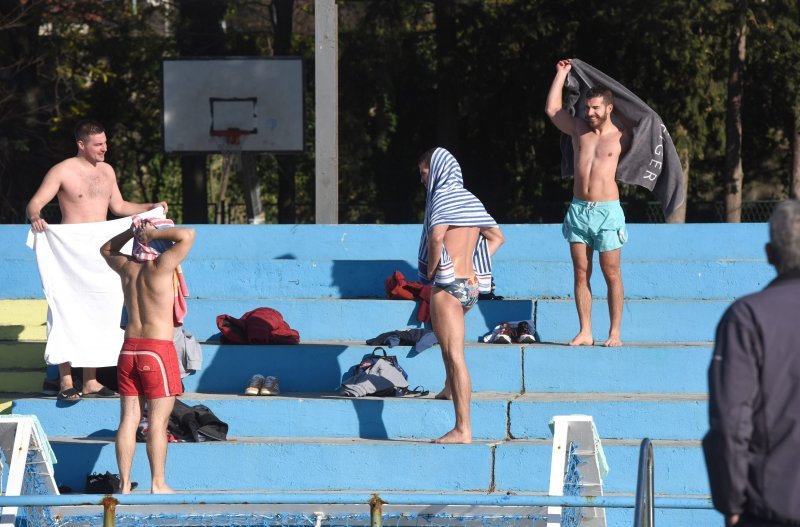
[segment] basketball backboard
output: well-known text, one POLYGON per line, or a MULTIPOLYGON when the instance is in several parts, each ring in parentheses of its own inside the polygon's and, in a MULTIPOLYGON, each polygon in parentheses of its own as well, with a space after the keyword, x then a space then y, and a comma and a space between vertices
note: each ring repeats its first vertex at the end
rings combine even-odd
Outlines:
POLYGON ((304 147, 304 132, 303 61, 298 57, 263 58, 259 57, 229 57, 219 58, 163 59, 162 64, 162 109, 164 150, 169 153, 209 153, 235 150, 247 152, 301 152, 304 147))

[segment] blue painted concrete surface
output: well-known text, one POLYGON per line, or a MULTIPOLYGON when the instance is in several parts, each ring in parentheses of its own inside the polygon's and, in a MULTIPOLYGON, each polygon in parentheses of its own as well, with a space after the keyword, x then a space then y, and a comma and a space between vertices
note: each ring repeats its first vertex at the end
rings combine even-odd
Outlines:
MULTIPOLYGON (((205 404, 223 421, 229 424, 228 435, 232 437, 335 438, 392 439, 409 439, 430 440, 441 436, 452 429, 454 419, 452 402, 447 401, 409 398, 362 398, 356 399, 314 396, 310 397, 290 393, 280 397, 250 397, 244 396, 226 399, 207 399, 198 394, 189 393, 179 399, 190 405, 205 404)), ((90 436, 107 436, 109 431, 117 431, 119 419, 119 401, 83 401, 72 406, 57 407, 54 400, 24 399, 14 402, 13 413, 36 414, 48 435, 81 437, 90 436)), ((471 407, 473 436, 478 440, 504 440, 507 433, 507 401, 503 399, 491 400, 473 400, 471 407)))
MULTIPOLYGON (((287 393, 279 397, 249 397, 207 398, 200 394, 188 393, 180 399, 190 405, 204 404, 229 425, 229 436, 239 437, 406 439, 431 439, 439 437, 451 429, 454 421, 452 403, 431 398, 370 398, 352 399, 330 396, 287 393)), ((553 439, 547 423, 556 415, 586 414, 594 416, 601 438, 649 437, 653 439, 700 440, 708 429, 707 405, 704 400, 670 401, 637 401, 634 397, 620 401, 549 401, 536 396, 520 396, 513 394, 492 394, 491 398, 474 395, 471 405, 472 432, 476 440, 505 440, 509 430, 513 439, 553 439)), ((101 437, 118 428, 119 406, 116 400, 87 400, 71 406, 56 406, 54 399, 23 399, 13 402, 13 413, 37 415, 47 433, 54 436, 101 437)))
MULTIPOLYGON (((339 259, 360 260, 388 259, 405 261, 416 257, 421 231, 420 224, 390 225, 343 224, 339 225, 193 225, 198 234, 190 257, 197 259, 228 257, 241 258, 335 260, 339 259)), ((715 223, 711 224, 628 224, 629 241, 623 248, 623 259, 640 260, 711 259, 764 260, 764 245, 768 240, 768 229, 766 223, 748 223, 734 224, 715 223)), ((562 236, 560 224, 510 224, 501 226, 506 237, 506 243, 497 255, 497 260, 544 260, 557 261, 569 258, 568 246, 562 236)), ((6 258, 34 260, 32 251, 25 246, 29 225, 1 225, 0 242, 6 258)))
MULTIPOLYGON (((549 469, 552 450, 551 444, 544 442, 513 441, 498 445, 495 455, 495 482, 497 489, 512 491, 547 490, 549 482, 549 469)), ((660 494, 699 495, 707 495, 710 493, 704 460, 699 442, 695 442, 690 446, 676 446, 654 442, 655 473, 655 491, 660 494)), ((603 481, 603 489, 605 493, 635 493, 639 445, 624 446, 614 445, 607 441, 602 445, 610 467, 609 473, 603 481)))
MULTIPOLYGON (((274 375, 280 379, 282 390, 292 392, 330 392, 337 389, 347 371, 373 350, 373 346, 334 344, 323 345, 267 346, 203 345, 204 357, 204 368, 184 379, 185 389, 190 392, 241 393, 252 374, 274 375)), ((473 391, 522 392, 522 351, 519 345, 473 345, 464 349, 468 366, 476 373, 473 377, 473 391)), ((393 348, 383 348, 391 355, 396 355, 401 365, 408 374, 411 387, 419 385, 433 391, 441 390, 444 384, 445 374, 439 346, 436 346, 410 357, 411 347, 400 346, 393 348)))
POLYGON ((711 358, 711 346, 625 346, 618 348, 537 346, 525 347, 524 373, 526 391, 533 392, 644 392, 667 393, 705 393, 707 389, 707 371, 711 358))
POLYGON ((510 404, 509 420, 511 437, 517 439, 552 438, 552 434, 547 424, 555 415, 592 415, 601 438, 632 438, 647 437, 651 439, 690 440, 700 440, 708 430, 708 409, 707 400, 665 401, 641 401, 632 396, 625 400, 605 401, 538 401, 535 395, 513 400, 510 404))
MULTIPOLYGON (((168 457, 169 482, 179 490, 268 491, 304 491, 363 490, 543 492, 547 489, 552 444, 547 422, 555 414, 587 413, 594 416, 611 469, 603 491, 628 494, 634 492, 638 441, 643 436, 669 441, 655 442, 656 492, 673 495, 708 495, 708 485, 699 440, 707 429, 706 375, 715 325, 732 299, 763 287, 775 274, 765 261, 763 247, 768 235, 766 224, 629 225, 630 240, 622 252, 626 299, 623 317, 623 349, 562 346, 578 332, 568 248, 559 225, 503 225, 508 240, 495 259, 497 293, 511 300, 481 303, 467 315, 467 359, 473 383, 472 423, 477 443, 465 446, 432 445, 424 440, 440 435, 452 425, 452 403, 428 399, 350 400, 320 395, 336 389, 344 372, 373 347, 357 343, 388 330, 417 327, 415 302, 383 301, 383 279, 396 268, 414 281, 420 225, 199 226, 196 245, 184 266, 192 295, 186 327, 204 341, 217 333, 215 317, 222 313, 238 316, 258 306, 275 307, 301 335, 303 345, 272 347, 203 345, 205 369, 185 379, 188 401, 205 403, 232 426, 228 443, 171 444, 168 457), (538 335, 550 344, 496 346, 474 344, 500 321, 534 318, 538 335), (253 372, 280 377, 283 397, 207 396, 203 393, 240 393, 253 372)), ((87 472, 117 471, 113 444, 99 439, 113 437, 118 421, 117 400, 87 400, 70 407, 58 407, 51 397, 17 401, 14 412, 37 414, 56 444, 58 481, 82 490, 87 472)), ((0 242, 6 250, 0 257, 0 298, 42 298, 34 254, 24 246, 28 226, 0 226, 0 242)), ((410 382, 438 392, 445 381, 438 347, 408 357, 408 346, 391 349, 410 375, 410 382)), ((593 322, 595 339, 602 342, 608 331, 606 289, 595 257, 593 322)), ((667 525, 718 526, 720 515, 710 511, 659 511, 658 521, 667 525)), ((145 491, 150 485, 144 445, 138 445, 133 477, 145 491)), ((630 525, 632 511, 608 511, 609 527, 630 525)))
MULTIPOLYGON (((216 317, 222 313, 237 317, 257 307, 270 307, 278 310, 291 327, 299 331, 302 342, 339 340, 362 341, 391 330, 423 326, 416 320, 417 302, 401 300, 278 299, 224 300, 189 300, 185 326, 200 338, 208 340, 217 332, 216 317)), ((623 340, 627 342, 707 342, 713 340, 714 329, 722 314, 730 303, 726 301, 688 301, 632 300, 625 303, 622 322, 623 340)), ((535 319, 537 332, 544 342, 567 342, 575 336, 578 326, 574 302, 551 300, 480 301, 465 317, 467 342, 476 342, 503 321, 535 319)), ((608 330, 607 303, 598 301, 593 304, 593 323, 595 339, 601 342, 608 330)))
MULTIPOLYGON (((167 460, 167 483, 177 490, 194 491, 222 489, 229 491, 248 491, 254 489, 265 491, 338 491, 355 490, 382 491, 421 491, 425 490, 452 491, 489 490, 492 472, 492 447, 485 443, 451 446, 414 441, 380 441, 334 440, 279 441, 263 439, 251 442, 239 441, 170 444, 167 460)), ((56 438, 52 447, 59 461, 55 467, 57 484, 65 484, 75 489, 83 489, 87 472, 117 471, 113 442, 87 439, 80 444, 59 442, 56 438)), ((142 491, 150 488, 150 479, 144 444, 137 444, 132 476, 142 491)))
MULTIPOLYGON (((399 269, 409 281, 419 281, 412 261, 385 260, 241 260, 208 258, 188 260, 183 266, 192 298, 385 298, 384 279, 399 269)), ((626 299, 654 298, 675 299, 685 298, 730 299, 762 288, 775 277, 774 270, 763 261, 705 261, 682 260, 669 262, 657 261, 623 261, 623 271, 626 299)), ((571 298, 573 294, 572 266, 569 261, 502 260, 494 264, 496 294, 510 298, 571 298)), ((42 287, 35 262, 0 259, 0 276, 8 277, 0 293, 1 298, 43 298, 42 287)), ((595 298, 605 298, 607 289, 599 267, 592 277, 592 289, 595 298)))
MULTIPOLYGON (((418 236, 419 225, 395 226, 356 225, 346 226, 198 226, 198 240, 184 266, 192 295, 197 298, 379 298, 384 296, 383 280, 395 270, 400 270, 410 280, 416 280, 416 244, 408 241, 418 236)), ((733 298, 761 288, 774 277, 774 272, 766 262, 762 248, 767 229, 761 224, 722 225, 684 225, 631 225, 631 232, 639 232, 638 242, 623 249, 623 269, 627 298, 733 298)), ((495 259, 497 293, 512 298, 572 297, 572 272, 568 251, 557 226, 549 225, 505 225, 508 240, 495 259)), ((24 246, 26 231, 23 226, 0 226, 0 241, 7 250, 0 258, 0 276, 9 277, 0 288, 0 298, 43 298, 34 253, 24 246)), ((598 265, 592 282, 595 296, 605 297, 605 285, 598 265)))
MULTIPOLYGON (((716 326, 725 310, 730 305, 730 301, 699 300, 625 300, 623 308, 621 327, 623 342, 658 342, 662 343, 681 342, 712 342, 716 326)), ((578 322, 576 308, 573 301, 561 300, 539 300, 536 304, 536 330, 543 342, 569 342, 578 332, 578 322)), ((592 324, 594 340, 598 343, 602 343, 608 335, 609 321, 608 306, 605 301, 595 301, 592 305, 592 324)))
MULTIPOLYGON (((191 491, 222 489, 233 491, 259 490, 264 491, 360 491, 489 491, 493 481, 496 491, 527 492, 548 491, 551 447, 548 441, 490 443, 480 442, 469 445, 437 445, 420 441, 296 440, 273 440, 262 438, 251 441, 170 444, 167 462, 168 483, 176 489, 191 491)), ((655 444, 656 488, 659 494, 708 495, 709 489, 700 446, 677 446, 655 444)), ((84 486, 86 471, 113 470, 116 466, 113 442, 87 439, 81 445, 56 441, 52 444, 59 461, 56 467, 56 481, 79 489, 84 486)), ((604 492, 609 493, 634 493, 639 445, 618 446, 605 443, 604 448, 611 470, 604 481, 604 492)), ((132 475, 143 491, 149 488, 149 474, 143 445, 139 443, 132 475)))

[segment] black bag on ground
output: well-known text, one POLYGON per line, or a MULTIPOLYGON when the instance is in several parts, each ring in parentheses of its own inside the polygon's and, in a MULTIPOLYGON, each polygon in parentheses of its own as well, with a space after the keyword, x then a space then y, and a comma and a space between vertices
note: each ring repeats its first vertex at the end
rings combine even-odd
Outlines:
POLYGON ((209 440, 216 441, 223 441, 227 440, 228 424, 222 421, 205 405, 198 405, 190 406, 177 399, 170 415, 168 429, 176 439, 192 442, 197 442, 209 440))

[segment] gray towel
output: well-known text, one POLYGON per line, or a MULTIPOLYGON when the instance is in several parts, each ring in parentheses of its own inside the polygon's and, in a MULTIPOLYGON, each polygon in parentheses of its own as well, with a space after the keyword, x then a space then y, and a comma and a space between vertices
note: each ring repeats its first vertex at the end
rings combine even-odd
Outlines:
MULTIPOLYGON (((571 59, 572 68, 567 78, 567 109, 574 116, 583 116, 585 111, 585 95, 588 89, 600 83, 611 89, 614 95, 614 108, 634 123, 630 150, 620 159, 615 180, 625 183, 639 185, 651 191, 660 202, 667 218, 684 203, 686 192, 684 187, 680 161, 672 140, 661 118, 639 98, 618 82, 586 63, 578 59, 571 59)), ((562 160, 561 169, 563 177, 574 176, 574 158, 571 137, 562 134, 561 141, 562 160)))

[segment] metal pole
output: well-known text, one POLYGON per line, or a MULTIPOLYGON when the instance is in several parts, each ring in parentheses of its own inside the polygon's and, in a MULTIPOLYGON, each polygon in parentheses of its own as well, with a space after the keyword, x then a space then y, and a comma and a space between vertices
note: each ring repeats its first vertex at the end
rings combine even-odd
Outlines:
POLYGON ((372 496, 369 502, 370 507, 371 523, 371 527, 382 527, 382 506, 384 503, 379 496, 376 494, 372 496))
MULTIPOLYGON (((443 505, 496 506, 544 506, 632 508, 636 505, 632 496, 551 496, 527 494, 520 495, 498 494, 458 494, 396 493, 386 492, 381 495, 389 505, 443 505)), ((306 493, 195 493, 191 494, 127 494, 114 496, 118 505, 240 504, 272 504, 285 505, 308 504, 367 504, 373 495, 364 493, 350 494, 306 493)), ((46 495, 0 496, 0 507, 93 505, 101 507, 102 501, 97 494, 66 494, 62 495, 46 495)), ((654 506, 663 509, 713 509, 711 499, 704 497, 659 497, 654 500, 654 506)))
POLYGON ((651 442, 647 437, 641 442, 638 471, 635 501, 634 522, 634 527, 654 527, 654 460, 653 447, 651 442))
POLYGON ((111 496, 106 496, 102 501, 103 506, 104 510, 103 519, 103 527, 115 527, 115 510, 118 503, 116 499, 111 496))
POLYGON ((320 224, 338 224, 338 14, 336 0, 315 0, 315 123, 315 223, 320 224))

